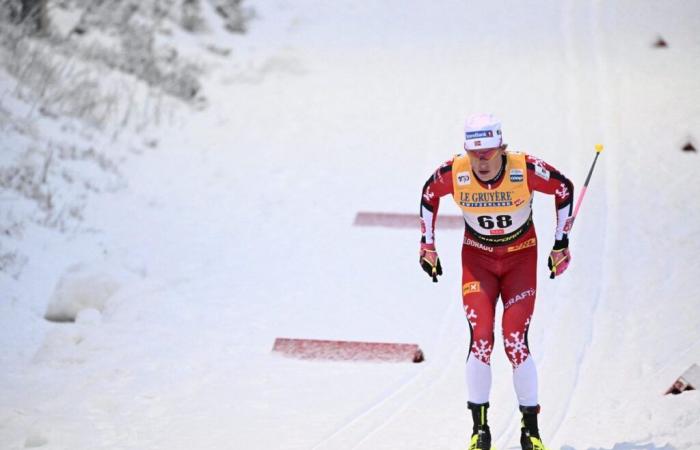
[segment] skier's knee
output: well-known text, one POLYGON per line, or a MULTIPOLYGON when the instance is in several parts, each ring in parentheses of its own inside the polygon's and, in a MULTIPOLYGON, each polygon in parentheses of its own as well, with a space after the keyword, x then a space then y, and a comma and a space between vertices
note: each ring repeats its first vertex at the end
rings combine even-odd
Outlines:
POLYGON ((493 336, 474 336, 471 345, 470 352, 471 356, 475 357, 485 363, 490 365, 490 359, 493 347, 493 336))
POLYGON ((504 332, 504 348, 508 358, 514 368, 520 366, 528 357, 530 353, 528 345, 526 332, 516 332, 518 331, 505 334, 504 332))

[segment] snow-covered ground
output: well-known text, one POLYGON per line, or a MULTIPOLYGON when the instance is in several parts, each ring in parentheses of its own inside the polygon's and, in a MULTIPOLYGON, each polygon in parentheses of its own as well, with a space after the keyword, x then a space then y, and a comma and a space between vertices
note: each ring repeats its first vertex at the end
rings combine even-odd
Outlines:
MULTIPOLYGON (((442 162, 461 149, 462 122, 467 113, 489 110, 501 118, 509 148, 533 153, 557 166, 580 187, 600 141, 605 145, 571 239, 573 264, 562 279, 548 280, 545 260, 553 237, 554 216, 551 198, 535 199, 535 218, 540 238, 540 284, 530 343, 540 373, 541 429, 544 442, 552 449, 700 449, 700 397, 696 390, 675 397, 661 395, 683 370, 700 359, 697 279, 700 274, 700 190, 697 154, 679 150, 690 139, 697 148, 700 130, 700 13, 695 1, 541 2, 447 0, 439 2, 252 1, 257 15, 245 37, 217 34, 221 46, 233 49, 228 59, 210 72, 203 88, 210 106, 203 111, 183 111, 157 134, 158 147, 124 159, 119 169, 128 186, 91 197, 83 218, 91 231, 65 237, 31 226, 21 245, 29 260, 17 279, 3 276, 0 294, 0 448, 89 449, 466 449, 470 430, 463 373, 469 335, 460 302, 460 231, 438 230, 437 242, 446 275, 432 284, 417 264, 419 230, 352 227, 357 211, 415 212, 424 180, 442 162), (277 336, 419 343, 428 359, 420 365, 286 360, 269 352, 277 336), (48 311, 77 315, 76 322, 58 323, 43 320, 48 311), (663 50, 651 46, 660 34, 670 45, 663 50)), ((498 449, 518 448, 519 423, 510 370, 501 346, 495 355, 490 421, 498 449)), ((442 214, 457 213, 450 199, 443 200, 442 214)))

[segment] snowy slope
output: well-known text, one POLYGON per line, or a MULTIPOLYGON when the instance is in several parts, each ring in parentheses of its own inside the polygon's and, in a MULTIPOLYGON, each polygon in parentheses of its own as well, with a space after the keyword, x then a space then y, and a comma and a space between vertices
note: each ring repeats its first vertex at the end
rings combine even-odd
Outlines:
MULTIPOLYGON (((700 360, 700 334, 695 287, 700 228, 696 154, 680 152, 682 144, 700 134, 699 17, 693 2, 457 2, 430 3, 282 1, 252 3, 258 15, 246 36, 231 42, 231 60, 212 71, 204 88, 211 105, 203 112, 181 112, 185 118, 160 134, 158 148, 123 163, 129 189, 105 194, 88 206, 84 219, 97 231, 67 243, 37 234, 26 271, 8 290, 15 300, 2 306, 2 370, 0 374, 0 447, 62 449, 465 449, 469 431, 463 374, 468 338, 460 300, 459 231, 438 230, 438 247, 446 273, 435 286, 416 265, 418 231, 352 227, 356 211, 415 212, 424 180, 442 162, 460 150, 462 118, 472 111, 490 111, 501 117, 510 148, 530 152, 554 164, 580 185, 592 160, 594 143, 606 144, 572 236, 573 265, 563 278, 550 282, 544 263, 555 225, 550 198, 535 199, 535 215, 541 243, 538 305, 529 340, 540 371, 542 440, 552 449, 700 449, 700 396, 694 391, 673 398, 660 395, 687 366, 700 360), (276 336, 418 342, 427 355, 424 364, 323 363, 288 360, 269 353, 276 336), (41 318, 55 285, 77 262, 97 274, 111 274, 119 287, 100 313, 88 310, 75 323, 51 324, 41 318), (651 48, 659 33, 669 41, 669 49, 651 48)), ((496 351, 490 420, 497 449, 517 448, 519 434, 516 402, 503 348, 496 351)), ((441 213, 457 212, 446 198, 441 213)))

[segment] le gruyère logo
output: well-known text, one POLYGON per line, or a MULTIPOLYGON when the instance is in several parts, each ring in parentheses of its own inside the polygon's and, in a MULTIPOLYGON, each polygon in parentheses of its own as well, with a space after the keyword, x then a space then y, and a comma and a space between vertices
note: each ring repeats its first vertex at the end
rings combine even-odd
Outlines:
POLYGON ((491 191, 489 192, 472 192, 474 193, 461 192, 459 204, 466 207, 496 207, 513 206, 513 191, 491 191))

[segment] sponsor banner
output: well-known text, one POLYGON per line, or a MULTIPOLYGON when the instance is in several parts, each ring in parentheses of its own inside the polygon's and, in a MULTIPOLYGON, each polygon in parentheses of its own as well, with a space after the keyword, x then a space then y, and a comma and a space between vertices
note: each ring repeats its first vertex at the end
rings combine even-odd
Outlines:
POLYGON ((460 199, 459 204, 466 207, 504 207, 513 205, 513 191, 508 191, 506 192, 500 191, 494 192, 476 192, 470 193, 464 192, 460 193, 460 199))
POLYGON ((537 240, 536 242, 536 238, 531 238, 519 244, 507 247, 507 252, 513 252, 532 247, 536 246, 537 240))
POLYGON ((463 287, 463 296, 466 295, 480 292, 480 282, 478 281, 472 281, 474 282, 469 282, 464 284, 463 287))
POLYGON ((478 131, 470 131, 465 133, 465 139, 467 140, 472 139, 485 138, 489 138, 493 137, 493 131, 491 130, 480 130, 478 131))
POLYGON ((469 233, 476 237, 476 239, 487 245, 500 246, 512 242, 516 240, 529 230, 532 224, 531 216, 523 225, 514 232, 501 236, 491 236, 480 233, 467 224, 466 226, 469 233))
POLYGON ((514 202, 494 202, 474 203, 470 203, 460 202, 460 205, 467 207, 503 207, 512 206, 514 202))
POLYGON ((485 251, 489 252, 493 252, 494 250, 493 248, 480 243, 473 240, 468 237, 465 237, 464 241, 464 245, 470 246, 485 251))

